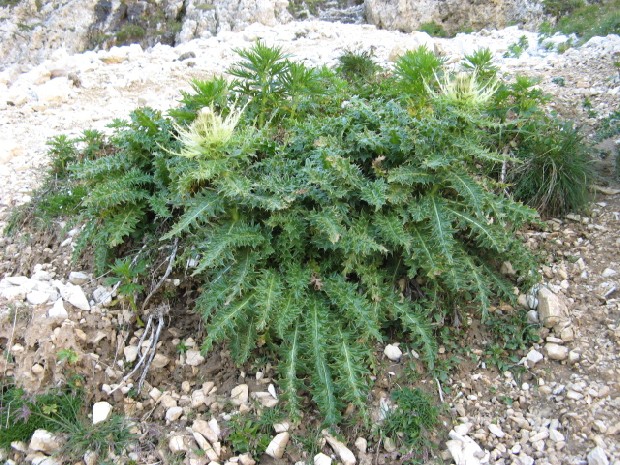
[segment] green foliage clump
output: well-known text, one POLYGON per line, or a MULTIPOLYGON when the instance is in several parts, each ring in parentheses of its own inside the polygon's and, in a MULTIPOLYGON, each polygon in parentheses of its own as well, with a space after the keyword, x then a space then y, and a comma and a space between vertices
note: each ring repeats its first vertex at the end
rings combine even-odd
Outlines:
POLYGON ((529 46, 529 42, 528 41, 527 36, 524 35, 519 38, 517 42, 509 45, 507 50, 503 57, 507 58, 518 58, 526 51, 529 46))
POLYGON ((529 121, 522 127, 521 134, 522 140, 516 155, 523 163, 511 173, 511 179, 514 184, 514 197, 526 201, 531 205, 549 215, 561 215, 584 207, 589 199, 588 186, 593 174, 590 160, 581 133, 569 123, 561 122, 551 117, 539 117, 529 121))
POLYGON ((238 413, 232 416, 230 420, 225 424, 222 432, 224 440, 230 444, 234 453, 239 454, 249 453, 253 456, 258 456, 264 452, 272 439, 272 433, 273 425, 284 419, 283 413, 277 408, 265 409, 262 414, 246 413, 244 414, 238 413))
POLYGON ((429 436, 438 424, 440 411, 431 396, 418 389, 412 389, 406 387, 393 390, 391 397, 396 406, 389 412, 380 428, 383 437, 388 437, 397 442, 403 452, 402 463, 414 464, 427 463, 422 460, 433 446, 429 436))
POLYGON ((539 325, 527 323, 526 310, 514 310, 507 313, 496 312, 489 319, 488 323, 489 333, 494 337, 493 341, 488 344, 485 350, 486 362, 488 364, 496 366, 499 371, 503 372, 517 367, 520 360, 518 353, 529 348, 535 343, 540 342, 539 331, 539 325))
POLYGON ((147 237, 155 232, 158 223, 172 216, 167 205, 172 194, 168 188, 169 178, 168 151, 176 145, 171 121, 152 109, 144 108, 131 112, 130 121, 115 120, 110 126, 116 130, 114 136, 97 138, 95 146, 91 143, 83 150, 81 160, 71 166, 71 180, 87 192, 82 200, 77 222, 86 224, 79 237, 73 256, 78 258, 91 245, 95 268, 100 273, 106 271, 113 250, 132 236, 147 237))
POLYGON ((498 69, 493 63, 493 54, 489 48, 482 48, 477 50, 473 53, 465 56, 462 65, 465 70, 474 73, 478 79, 485 83, 488 83, 496 79, 497 75, 498 69))
POLYGON ((620 33, 620 0, 614 0, 609 2, 605 2, 584 6, 575 10, 568 16, 562 18, 558 21, 557 26, 558 30, 566 34, 574 33, 578 35, 581 39, 584 42, 595 36, 603 36, 620 33))
POLYGON ((544 13, 554 17, 555 18, 561 18, 565 16, 570 15, 576 10, 585 6, 584 0, 543 0, 543 9, 544 13))
POLYGON ((55 391, 36 396, 28 396, 23 389, 18 388, 11 384, 1 386, 0 393, 0 448, 10 448, 11 441, 28 441, 36 429, 46 429, 53 432, 57 431, 56 423, 61 417, 71 421, 76 421, 76 413, 81 405, 81 399, 73 393, 66 393, 55 391))
POLYGON ((448 37, 448 35, 445 30, 441 25, 434 22, 428 22, 420 25, 419 28, 420 31, 428 33, 431 37, 439 37, 443 38, 448 37))
MULTIPOLYGON (((594 36, 603 36, 620 33, 620 0, 612 0, 601 2, 592 2, 588 4, 582 0, 563 1, 559 0, 545 0, 544 5, 545 12, 557 19, 555 26, 546 25, 542 32, 546 35, 556 32, 560 32, 564 34, 575 34, 580 38, 580 43, 584 43, 594 36)), ((574 44, 563 45, 564 49, 574 44)))
MULTIPOLYGON (((372 348, 394 329, 408 335, 431 369, 435 362, 435 327, 452 320, 460 308, 470 309, 485 321, 492 300, 515 300, 514 286, 529 287, 536 279, 536 261, 518 238, 518 229, 537 218, 535 212, 510 198, 502 167, 528 164, 527 154, 542 143, 529 138, 528 121, 541 117, 540 103, 546 98, 527 79, 499 85, 486 51, 468 58, 473 73, 445 73, 442 60, 424 47, 406 53, 396 62, 394 73, 380 72, 359 81, 351 78, 352 65, 375 71, 369 56, 348 57, 336 70, 309 67, 292 61, 282 51, 259 42, 247 50, 239 50, 240 61, 230 68, 231 82, 220 78, 193 82, 193 88, 167 116, 147 108, 133 111, 129 121, 115 121, 111 137, 90 134, 85 146, 61 144, 53 164, 67 176, 65 185, 83 189, 76 222, 86 224, 77 239, 76 255, 91 249, 96 267, 104 271, 114 258, 125 258, 114 265, 116 279, 132 293, 141 290, 132 250, 161 250, 178 243, 177 269, 187 268, 200 291, 195 307, 207 322, 203 352, 226 340, 237 363, 245 363, 259 344, 279 363, 280 387, 290 415, 298 418, 303 407, 300 392, 309 391, 328 425, 339 424, 348 405, 364 417, 367 408, 371 368, 375 363, 372 348), (499 265, 510 260, 519 277, 511 282, 499 273, 499 265)), ((549 124, 548 139, 561 140, 561 129, 549 124)), ((152 262, 153 254, 139 259, 152 262)))
POLYGON ((20 3, 20 0, 0 0, 0 7, 4 8, 7 7, 13 7, 20 3))
POLYGON ((620 109, 616 109, 608 115, 601 120, 600 124, 595 136, 597 141, 600 141, 620 135, 620 109))
POLYGON ((117 45, 125 45, 138 42, 144 38, 146 34, 146 30, 142 26, 135 24, 130 23, 126 23, 115 34, 117 45))
POLYGON ((12 441, 21 441, 28 442, 34 431, 40 428, 59 435, 66 440, 57 454, 69 461, 79 461, 87 449, 100 454, 111 450, 117 454, 122 453, 133 439, 127 424, 122 416, 114 415, 105 422, 96 425, 83 413, 83 391, 66 386, 62 389, 56 389, 40 395, 29 395, 22 389, 10 384, 4 384, 0 390, 0 448, 9 449, 12 441))
POLYGON ((394 73, 397 79, 395 83, 397 88, 403 95, 413 99, 423 101, 428 95, 429 86, 433 86, 436 77, 441 74, 445 60, 439 57, 425 46, 421 46, 413 50, 408 51, 399 58, 395 65, 394 73))
POLYGON ((362 50, 358 51, 352 50, 345 50, 343 54, 338 59, 339 64, 336 69, 347 81, 353 83, 361 81, 367 83, 375 79, 378 72, 381 71, 381 67, 375 62, 373 50, 362 50))

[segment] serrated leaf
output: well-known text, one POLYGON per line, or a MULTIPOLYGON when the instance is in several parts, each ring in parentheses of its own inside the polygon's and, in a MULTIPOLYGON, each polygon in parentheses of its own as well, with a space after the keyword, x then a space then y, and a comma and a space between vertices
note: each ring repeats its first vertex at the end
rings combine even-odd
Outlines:
POLYGON ((282 291, 282 284, 280 279, 273 270, 263 270, 262 274, 257 281, 254 287, 255 307, 257 312, 256 329, 260 332, 264 331, 270 321, 274 316, 276 309, 279 305, 282 291))
POLYGON ((223 340, 234 331, 238 319, 243 317, 250 318, 251 314, 249 313, 251 300, 253 296, 250 295, 242 299, 233 302, 229 305, 219 309, 215 314, 211 323, 207 324, 207 335, 202 346, 202 350, 205 354, 211 349, 214 343, 223 340))
POLYGON ((223 203, 220 197, 215 193, 207 191, 198 196, 191 199, 188 203, 188 207, 185 212, 173 227, 159 240, 167 240, 175 236, 188 233, 191 226, 196 225, 200 222, 205 222, 212 218, 223 211, 223 203))

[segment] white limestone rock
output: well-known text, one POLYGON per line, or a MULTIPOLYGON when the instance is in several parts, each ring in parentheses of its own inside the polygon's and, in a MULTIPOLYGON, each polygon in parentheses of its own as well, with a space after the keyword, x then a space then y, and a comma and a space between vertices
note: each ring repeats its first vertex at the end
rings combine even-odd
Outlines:
POLYGON ((195 367, 201 365, 205 360, 205 359, 198 350, 196 350, 190 349, 186 351, 185 356, 185 362, 187 365, 195 367))
POLYGON ((609 461, 606 454, 605 450, 601 447, 597 446, 590 451, 587 456, 588 465, 609 465, 609 461))
POLYGON ((399 362, 403 354, 399 347, 397 345, 389 344, 385 347, 384 351, 384 355, 390 360, 395 362, 399 362))
POLYGON ((290 434, 288 432, 284 432, 276 435, 269 444, 265 452, 265 453, 273 458, 278 459, 282 459, 286 447, 290 438, 290 434))
POLYGON ((456 465, 484 465, 489 463, 490 457, 490 453, 482 449, 473 439, 466 435, 459 435, 454 430, 449 433, 450 440, 446 442, 447 448, 451 455, 456 465))
POLYGON ((353 465, 357 462, 355 457, 351 450, 347 448, 347 446, 331 435, 326 432, 328 431, 323 431, 323 435, 341 461, 343 465, 353 465))
POLYGON ((172 453, 186 452, 188 450, 185 441, 184 436, 176 434, 170 437, 169 442, 169 448, 172 453))
POLYGON ((110 417, 113 407, 110 403, 106 402, 98 402, 93 405, 92 415, 93 425, 106 421, 110 417))
POLYGON ((249 394, 249 389, 247 384, 241 384, 232 389, 231 394, 231 402, 236 405, 248 404, 249 394))
POLYGON ((538 291, 538 307, 539 317, 544 326, 548 328, 552 328, 566 319, 568 314, 567 307, 563 299, 554 293, 548 288, 543 286, 538 291))
POLYGON ((549 359, 558 361, 562 361, 567 359, 569 354, 569 350, 567 347, 554 343, 547 343, 544 347, 544 351, 545 351, 549 359))
POLYGON ((86 311, 90 311, 90 305, 86 296, 83 290, 80 286, 69 283, 64 285, 56 281, 58 287, 60 292, 63 299, 68 302, 75 307, 81 310, 86 311))
POLYGON ((26 299, 29 304, 34 305, 41 305, 46 303, 49 299, 49 293, 37 290, 33 290, 27 294, 26 299))
POLYGON ((167 422, 173 422, 177 420, 182 416, 183 412, 183 408, 178 406, 175 406, 170 408, 166 411, 165 418, 167 422))
POLYGON ((132 363, 136 360, 138 356, 139 350, 138 346, 134 345, 130 345, 132 346, 128 346, 124 347, 123 351, 125 360, 128 363, 132 363))
POLYGON ((315 455, 313 459, 313 464, 316 465, 331 465, 332 463, 332 459, 328 456, 322 453, 318 453, 320 454, 315 455))
POLYGON ((55 318, 64 319, 68 318, 68 313, 64 306, 64 302, 63 302, 62 298, 56 301, 53 306, 49 309, 47 314, 49 318, 55 318))
POLYGON ((528 352, 526 359, 529 366, 533 366, 542 361, 544 357, 543 354, 538 351, 534 349, 533 349, 528 352))
POLYGON ((92 278, 89 274, 79 271, 73 271, 69 273, 68 279, 71 284, 77 285, 81 285, 87 282, 92 278))
POLYGON ((209 442, 213 443, 218 441, 218 435, 212 428, 207 421, 200 419, 195 419, 191 427, 193 431, 198 433, 205 437, 209 442))
POLYGON ((29 448, 30 450, 43 452, 47 454, 51 454, 55 452, 59 449, 61 445, 61 441, 58 437, 47 431, 43 429, 37 429, 33 434, 30 441, 29 448))
POLYGON ((367 441, 366 439, 362 437, 358 437, 355 442, 355 446, 358 450, 360 453, 365 454, 367 451, 367 441))

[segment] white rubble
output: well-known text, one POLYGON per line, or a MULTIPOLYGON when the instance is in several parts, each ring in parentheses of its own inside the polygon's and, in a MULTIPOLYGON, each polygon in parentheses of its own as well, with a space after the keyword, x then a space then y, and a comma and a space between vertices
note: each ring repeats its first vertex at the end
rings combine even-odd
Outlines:
POLYGON ((450 441, 449 439, 446 443, 447 448, 451 455, 456 465, 481 465, 488 464, 490 460, 490 453, 482 449, 473 439, 466 435, 459 435, 454 430, 449 433, 450 441))

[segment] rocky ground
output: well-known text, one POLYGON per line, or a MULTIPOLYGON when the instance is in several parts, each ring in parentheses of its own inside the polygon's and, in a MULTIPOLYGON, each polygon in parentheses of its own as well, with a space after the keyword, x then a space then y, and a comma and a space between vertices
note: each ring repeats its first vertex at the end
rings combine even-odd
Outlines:
MULTIPOLYGON (((2 373, 35 390, 61 382, 71 368, 86 374, 96 419, 107 416, 109 408, 141 421, 137 427, 142 436, 141 449, 130 452, 135 463, 170 463, 176 451, 191 464, 222 463, 292 463, 311 460, 290 436, 303 431, 303 426, 274 425, 272 443, 263 457, 233 456, 223 439, 231 412, 274 407, 279 401, 274 369, 269 364, 235 368, 224 348, 203 359, 198 350, 201 333, 200 319, 183 307, 173 309, 175 315, 165 328, 146 386, 147 396, 134 399, 126 395, 137 379, 121 383, 125 370, 140 356, 143 330, 132 324, 133 316, 97 278, 69 263, 74 231, 58 233, 59 227, 43 233, 0 238, 0 348, 11 355, 2 361, 2 373), (70 347, 80 358, 74 366, 58 358, 58 350, 70 347)), ((307 22, 271 27, 253 26, 244 31, 191 41, 176 48, 157 46, 147 52, 136 46, 70 56, 60 50, 39 66, 15 65, 0 74, 0 227, 4 226, 13 207, 28 201, 46 168, 45 140, 62 132, 75 136, 89 128, 103 129, 115 118, 124 118, 135 106, 148 105, 162 110, 174 106, 189 79, 222 72, 235 58, 234 48, 249 46, 257 38, 281 46, 301 60, 331 64, 344 49, 373 48, 378 60, 388 64, 402 51, 424 43, 446 56, 453 65, 478 47, 490 46, 504 75, 523 73, 541 78, 541 87, 554 95, 555 107, 563 115, 576 119, 589 130, 617 105, 620 80, 611 55, 620 49, 620 37, 595 38, 582 47, 558 54, 537 46, 537 35, 512 28, 436 40, 425 34, 379 31, 370 26, 307 22), (524 34, 530 46, 521 58, 503 58, 504 52, 524 34)), ((451 430, 448 443, 441 439, 434 459, 438 462, 516 464, 620 464, 620 367, 618 351, 620 340, 620 250, 620 193, 612 185, 599 189, 587 215, 548 220, 547 229, 526 232, 530 245, 548 256, 548 265, 542 269, 544 284, 537 293, 522 297, 523 306, 535 307, 528 318, 542 320, 542 341, 523 353, 518 376, 477 363, 455 370, 441 388, 449 412, 444 418, 445 431, 451 430)), ((326 436, 316 463, 401 463, 390 443, 352 436, 348 445, 326 436)), ((40 462, 52 451, 44 438, 0 453, 7 463, 40 462)), ((372 400, 377 408, 390 388, 390 375, 412 360, 411 352, 384 359, 372 400)), ((488 343, 484 336, 471 342, 474 354, 482 355, 488 343)), ((435 380, 422 380, 428 391, 437 392, 435 380)), ((604 169, 609 161, 597 155, 604 169)), ((83 462, 97 463, 90 455, 83 462)))

